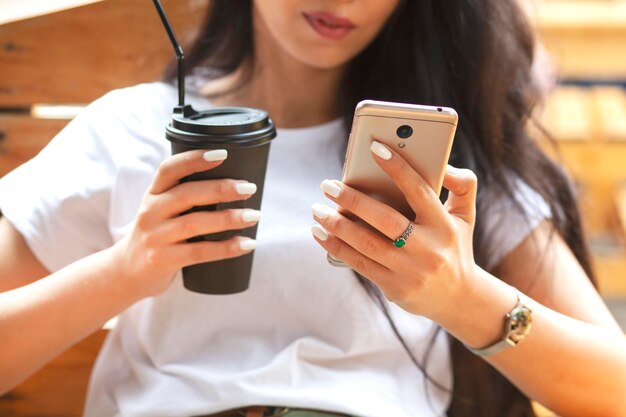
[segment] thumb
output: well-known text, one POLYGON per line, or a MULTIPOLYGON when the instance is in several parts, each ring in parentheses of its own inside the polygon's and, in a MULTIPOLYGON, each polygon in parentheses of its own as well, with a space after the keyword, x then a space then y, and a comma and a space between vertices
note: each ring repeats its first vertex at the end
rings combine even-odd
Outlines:
POLYGON ((468 169, 460 169, 447 165, 443 183, 444 187, 449 190, 448 198, 444 206, 449 213, 454 216, 460 218, 470 225, 474 225, 476 210, 477 178, 474 172, 468 169))

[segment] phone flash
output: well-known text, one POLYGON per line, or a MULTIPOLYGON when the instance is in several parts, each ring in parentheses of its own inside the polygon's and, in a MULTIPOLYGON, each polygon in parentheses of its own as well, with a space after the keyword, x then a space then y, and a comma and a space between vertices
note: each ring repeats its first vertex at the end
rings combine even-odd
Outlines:
POLYGON ((403 142, 400 142, 398 145, 399 148, 403 148, 407 145, 403 142))

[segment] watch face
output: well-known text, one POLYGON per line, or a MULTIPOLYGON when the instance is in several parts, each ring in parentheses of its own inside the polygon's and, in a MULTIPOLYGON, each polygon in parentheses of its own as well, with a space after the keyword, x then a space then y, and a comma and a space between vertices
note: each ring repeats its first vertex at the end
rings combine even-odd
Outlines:
POLYGON ((513 341, 517 343, 523 339, 530 331, 532 322, 532 311, 525 306, 521 305, 513 309, 510 313, 510 318, 509 325, 510 331, 508 337, 513 341))

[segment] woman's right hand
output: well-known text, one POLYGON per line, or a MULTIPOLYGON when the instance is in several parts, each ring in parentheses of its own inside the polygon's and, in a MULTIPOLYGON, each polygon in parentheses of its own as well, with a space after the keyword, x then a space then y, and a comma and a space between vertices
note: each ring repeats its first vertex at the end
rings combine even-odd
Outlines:
POLYGON ((161 164, 141 204, 131 232, 111 248, 119 272, 118 277, 127 281, 128 288, 141 298, 160 294, 171 284, 176 272, 185 266, 240 256, 249 253, 256 246, 256 241, 243 237, 234 237, 224 241, 187 243, 187 239, 201 235, 252 227, 258 222, 259 212, 251 209, 230 209, 218 211, 201 211, 180 215, 193 207, 249 199, 256 191, 256 184, 230 179, 194 181, 180 183, 181 179, 194 173, 213 169, 221 164, 228 154, 225 150, 204 151, 196 150, 171 156, 161 164))

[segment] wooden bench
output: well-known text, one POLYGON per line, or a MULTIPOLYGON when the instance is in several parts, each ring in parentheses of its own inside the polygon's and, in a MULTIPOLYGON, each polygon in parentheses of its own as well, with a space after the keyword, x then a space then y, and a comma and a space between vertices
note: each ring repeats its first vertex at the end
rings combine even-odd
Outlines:
POLYGON ((539 5, 536 9, 537 25, 541 34, 542 41, 557 63, 561 74, 566 78, 585 80, 607 80, 624 79, 626 75, 626 55, 624 51, 626 43, 626 0, 538 0, 539 5))
POLYGON ((0 398, 0 416, 23 417, 78 417, 82 415, 89 377, 98 352, 107 333, 107 330, 99 330, 60 355, 43 368, 13 390, 0 398))
MULTIPOLYGON (((175 55, 151 2, 144 0, 108 0, 97 3, 26 20, 0 25, 0 138, 0 176, 32 157, 66 124, 68 120, 47 120, 31 116, 31 107, 36 103, 57 104, 88 104, 112 89, 160 79, 165 65, 175 55)), ((163 0, 164 5, 181 42, 187 44, 194 36, 206 6, 206 2, 163 0)))
MULTIPOLYGON (((613 83, 614 86, 578 86, 560 87, 548 98, 542 122, 558 142, 558 158, 568 169, 579 184, 581 209, 585 226, 592 245, 594 264, 604 296, 626 297, 626 216, 620 216, 620 207, 625 204, 620 191, 626 182, 626 94, 624 87, 626 81, 626 0, 540 0, 536 16, 541 39, 557 65, 561 77, 569 81, 613 83)), ((552 145, 546 143, 545 150, 552 151, 552 145)))
POLYGON ((542 118, 545 125, 556 140, 556 151, 552 143, 543 140, 544 149, 562 163, 578 182, 579 200, 585 227, 593 249, 593 259, 603 295, 626 297, 626 216, 624 209, 626 202, 623 191, 626 181, 626 91, 618 87, 561 87, 555 91, 546 103, 542 118))

